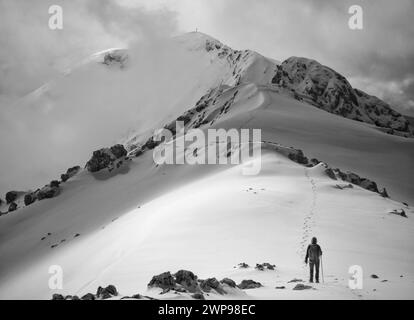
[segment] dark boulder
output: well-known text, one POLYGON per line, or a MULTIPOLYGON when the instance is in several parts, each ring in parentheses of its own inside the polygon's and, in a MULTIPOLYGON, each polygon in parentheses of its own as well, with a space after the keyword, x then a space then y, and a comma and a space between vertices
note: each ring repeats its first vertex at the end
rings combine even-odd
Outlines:
POLYGON ((10 203, 8 211, 11 212, 15 211, 16 209, 17 211, 17 204, 15 202, 11 202, 13 203, 10 203))
POLYGON ((41 189, 37 192, 37 199, 40 200, 52 198, 60 194, 60 188, 54 184, 52 185, 54 186, 48 185, 46 186, 41 189))
POLYGON ((108 167, 112 162, 113 158, 111 156, 108 151, 108 149, 99 149, 101 150, 94 151, 93 154, 92 158, 87 162, 86 167, 88 171, 92 172, 96 172, 108 167))
POLYGON ((305 165, 309 163, 308 158, 304 156, 303 151, 301 150, 295 150, 295 152, 289 153, 288 158, 293 161, 300 164, 304 164, 305 165))
POLYGON ((197 300, 205 300, 205 298, 203 294, 201 293, 193 293, 195 294, 191 295, 191 297, 197 300))
POLYGON ((258 264, 257 263, 255 268, 258 270, 263 271, 266 269, 270 270, 274 270, 276 266, 266 262, 267 263, 258 264))
POLYGON ((176 284, 180 284, 182 286, 187 290, 190 292, 196 292, 198 288, 197 277, 193 272, 186 270, 179 270, 178 272, 174 274, 176 284))
POLYGON ((107 299, 118 295, 118 293, 116 287, 112 285, 109 285, 105 288, 99 286, 97 290, 96 297, 102 299, 107 299))
POLYGON ((148 284, 149 289, 150 288, 157 287, 164 289, 172 289, 175 287, 176 283, 174 278, 171 274, 170 272, 165 272, 158 275, 154 276, 148 284))
POLYGON ((24 204, 27 206, 35 202, 37 199, 36 195, 33 193, 29 193, 24 196, 24 204))
POLYGON ((214 290, 220 294, 224 294, 227 292, 225 292, 220 284, 220 282, 215 278, 208 278, 208 279, 200 281, 200 286, 202 290, 206 292, 211 292, 209 291, 214 290))
POLYGON ((78 173, 80 169, 80 166, 73 166, 75 167, 68 168, 66 172, 67 173, 62 174, 61 177, 61 181, 64 182, 65 182, 78 173))
POLYGON ((92 294, 92 293, 88 293, 81 297, 81 300, 95 300, 95 295, 92 294))
POLYGON ((49 185, 51 188, 58 188, 60 184, 60 182, 56 180, 54 180, 50 182, 49 185))
POLYGON ((238 288, 243 289, 251 289, 258 288, 262 287, 261 283, 253 280, 244 280, 239 284, 237 286, 238 288))
POLYGON ((10 203, 15 201, 17 199, 18 193, 17 191, 10 191, 8 192, 7 192, 5 197, 7 205, 8 204, 10 204, 10 203))
POLYGON ((294 290, 303 290, 312 289, 312 286, 306 285, 302 283, 298 283, 298 285, 297 283, 293 289, 294 290))
POLYGON ((243 262, 241 263, 240 263, 235 267, 242 268, 248 268, 249 266, 247 263, 243 262))
POLYGON ((65 300, 65 298, 63 295, 59 294, 56 294, 56 293, 52 295, 52 300, 65 300))
POLYGON ((96 172, 109 167, 113 166, 114 162, 119 159, 126 156, 127 152, 123 145, 118 144, 108 148, 103 148, 99 150, 93 152, 92 158, 87 162, 86 167, 88 171, 92 172, 96 172))
POLYGON ((403 217, 407 218, 407 217, 406 213, 404 209, 399 209, 401 210, 394 210, 389 213, 393 214, 403 217))
POLYGON ((375 182, 365 178, 362 178, 359 185, 363 188, 373 192, 379 193, 379 191, 376 183, 375 182))
POLYGON ((233 280, 229 278, 225 278, 220 281, 223 284, 225 284, 233 288, 237 287, 236 286, 235 280, 234 282, 233 280))
POLYGON ((326 170, 325 168, 325 172, 328 177, 334 180, 337 180, 336 176, 334 172, 331 168, 327 168, 326 170))
POLYGON ((122 157, 125 157, 127 155, 127 151, 124 147, 124 146, 120 144, 113 145, 115 146, 110 147, 110 150, 117 160, 118 159, 122 157))

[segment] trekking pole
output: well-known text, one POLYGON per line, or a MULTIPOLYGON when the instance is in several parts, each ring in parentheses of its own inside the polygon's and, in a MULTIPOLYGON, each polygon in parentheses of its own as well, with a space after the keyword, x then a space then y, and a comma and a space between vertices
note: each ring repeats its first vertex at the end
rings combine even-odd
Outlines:
POLYGON ((324 283, 324 279, 323 268, 322 255, 321 257, 321 271, 322 279, 322 283, 324 283))

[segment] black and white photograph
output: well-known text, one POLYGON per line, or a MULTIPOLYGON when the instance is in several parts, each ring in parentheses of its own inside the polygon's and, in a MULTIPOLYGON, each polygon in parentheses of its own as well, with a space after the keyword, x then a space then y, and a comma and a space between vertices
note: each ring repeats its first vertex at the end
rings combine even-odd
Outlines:
POLYGON ((414 1, 405 0, 0 0, 0 300, 142 300, 139 305, 159 303, 152 317, 173 315, 188 319, 196 313, 253 315, 260 310, 255 300, 414 300, 414 1), (195 300, 204 300, 205 309, 194 309, 195 300), (174 302, 187 307, 174 308, 174 302))

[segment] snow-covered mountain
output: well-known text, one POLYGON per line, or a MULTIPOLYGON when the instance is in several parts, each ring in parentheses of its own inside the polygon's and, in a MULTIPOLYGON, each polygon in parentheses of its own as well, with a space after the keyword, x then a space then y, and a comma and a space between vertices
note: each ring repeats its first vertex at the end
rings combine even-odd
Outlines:
MULTIPOLYGON (((173 39, 198 67, 186 72, 185 86, 171 85, 174 92, 158 92, 169 100, 153 98, 158 117, 136 130, 130 130, 121 144, 95 151, 85 166, 72 166, 58 179, 37 190, 8 193, 0 205, 0 298, 50 298, 55 293, 83 296, 101 286, 115 285, 119 297, 130 297, 138 293, 148 297, 175 299, 190 298, 197 292, 207 299, 256 298, 413 298, 414 230, 412 202, 414 198, 413 175, 413 130, 405 119, 384 102, 351 87, 344 77, 313 60, 292 57, 281 63, 249 50, 235 50, 202 33, 190 33, 173 39), (158 165, 153 162, 152 151, 156 144, 152 138, 153 130, 164 127, 174 130, 175 120, 183 121, 186 129, 225 129, 260 128, 262 155, 239 165, 158 165), (303 263, 306 246, 313 234, 317 236, 324 251, 325 283, 315 286, 315 290, 291 290, 297 283, 288 282, 295 278, 306 279, 307 270, 303 263), (348 285, 348 267, 359 264, 364 270, 364 290, 349 290, 348 285), (61 265, 64 277, 63 290, 51 290, 48 286, 50 265, 61 265), (262 170, 255 176, 241 175, 241 168, 260 161, 262 170), (182 269, 193 271, 170 275, 182 269), (240 285, 236 288, 229 279, 240 285)), ((100 52, 70 72, 26 98, 32 102, 58 97, 55 103, 68 104, 74 94, 79 104, 87 93, 100 95, 99 103, 131 104, 142 94, 130 74, 135 72, 133 56, 123 48, 100 52), (77 83, 86 76, 95 81, 77 83)), ((229 152, 219 141, 219 154, 229 152)), ((156 83, 149 92, 157 92, 156 83)))

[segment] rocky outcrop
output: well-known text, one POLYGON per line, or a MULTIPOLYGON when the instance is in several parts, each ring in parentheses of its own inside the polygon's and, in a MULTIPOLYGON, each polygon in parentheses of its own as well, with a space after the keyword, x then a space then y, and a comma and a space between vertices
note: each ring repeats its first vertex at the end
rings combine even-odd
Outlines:
POLYGON ((276 265, 265 262, 265 263, 260 264, 256 264, 255 270, 256 269, 260 271, 263 271, 267 269, 268 270, 275 270, 276 265))
POLYGON ((311 289, 314 287, 307 285, 306 285, 302 283, 298 283, 298 285, 297 283, 293 289, 294 290, 306 290, 311 289))
POLYGON ((242 289, 253 289, 262 287, 262 284, 259 282, 253 281, 255 280, 242 280, 242 282, 236 286, 239 288, 242 289))
POLYGON ((337 169, 333 169, 333 171, 335 175, 335 181, 337 177, 338 178, 342 179, 340 180, 346 181, 359 186, 363 188, 373 192, 380 193, 378 189, 377 184, 373 181, 366 178, 363 178, 356 174, 352 172, 342 172, 340 169, 336 168, 337 169))
POLYGON ((84 295, 81 297, 81 300, 96 300, 95 295, 92 294, 92 293, 88 293, 84 295))
POLYGON ((61 174, 61 181, 64 182, 65 182, 71 178, 75 175, 80 171, 80 166, 73 166, 75 167, 68 168, 66 172, 67 173, 61 174))
POLYGON ((31 192, 31 193, 26 194, 24 197, 24 204, 27 206, 33 203, 37 200, 37 198, 36 194, 31 192))
POLYGON ((214 290, 220 294, 224 294, 226 293, 221 284, 216 278, 208 278, 208 279, 200 281, 200 288, 205 292, 209 292, 213 290, 214 290))
POLYGON ((56 182, 58 181, 52 181, 50 184, 45 186, 41 189, 36 192, 37 201, 38 200, 49 199, 55 197, 60 194, 60 190, 59 183, 56 182))
POLYGON ((99 299, 105 300, 118 295, 118 293, 116 287, 112 285, 108 285, 108 286, 104 288, 100 286, 98 287, 96 295, 96 298, 99 299))
POLYGON ((236 288, 236 283, 232 280, 228 278, 224 278, 222 281, 218 281, 216 278, 200 279, 192 272, 187 270, 180 270, 174 274, 167 272, 154 276, 148 284, 148 288, 161 288, 162 290, 161 294, 171 291, 178 293, 184 293, 199 294, 215 292, 216 293, 222 295, 226 294, 226 287, 236 288))
POLYGON ((247 263, 243 262, 241 263, 240 263, 236 266, 233 268, 249 268, 249 265, 247 263))
POLYGON ((168 271, 155 276, 154 275, 150 282, 149 282, 147 286, 151 288, 157 287, 165 290, 166 289, 174 289, 176 285, 175 279, 174 278, 170 272, 168 271))
POLYGON ((8 212, 12 212, 16 210, 17 210, 17 204, 15 202, 11 202, 8 209, 8 212))
POLYGON ((103 169, 108 169, 112 170, 119 161, 121 159, 126 157, 127 152, 123 145, 118 144, 108 148, 103 148, 99 150, 93 152, 92 158, 87 162, 86 167, 88 171, 93 172, 97 172, 103 169))
POLYGON ((120 68, 124 68, 126 66, 128 59, 128 55, 126 51, 127 50, 117 49, 118 50, 113 50, 105 54, 102 63, 108 66, 114 65, 118 65, 120 68))
POLYGON ((179 270, 178 272, 174 274, 176 284, 180 285, 186 290, 190 292, 194 292, 199 291, 197 277, 193 272, 185 270, 179 270))
POLYGON ((231 280, 233 279, 228 278, 224 278, 219 282, 226 285, 232 288, 236 288, 236 284, 235 281, 231 280))
POLYGON ((367 94, 360 90, 352 88, 349 82, 340 74, 314 60, 298 57, 290 57, 277 67, 276 72, 272 80, 273 83, 286 88, 292 91, 295 97, 299 100, 303 99, 319 108, 331 113, 347 118, 376 125, 377 127, 384 128, 386 133, 395 134, 408 137, 413 137, 414 130, 410 125, 409 121, 399 113, 394 110, 386 103, 376 97, 367 94))
POLYGON ((404 209, 401 209, 399 210, 396 209, 392 211, 389 213, 396 215, 407 218, 407 217, 406 213, 404 209))
POLYGON ((7 204, 11 204, 9 203, 13 202, 17 199, 19 192, 17 191, 10 191, 8 192, 7 192, 5 196, 6 202, 7 204))

